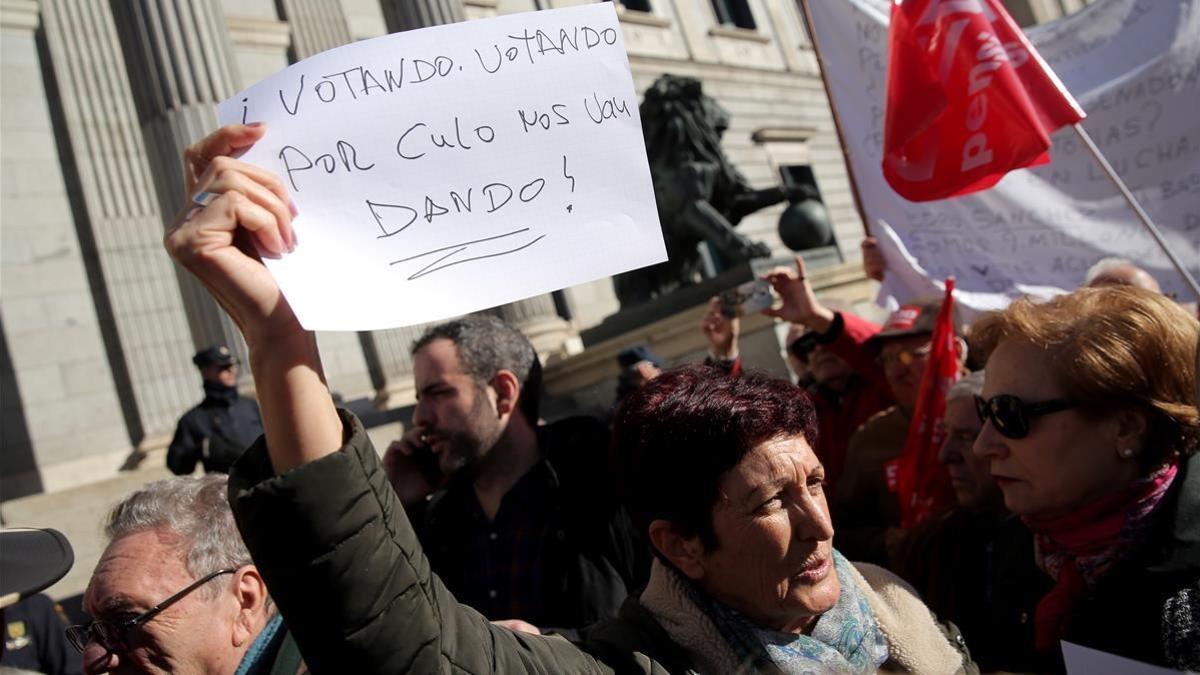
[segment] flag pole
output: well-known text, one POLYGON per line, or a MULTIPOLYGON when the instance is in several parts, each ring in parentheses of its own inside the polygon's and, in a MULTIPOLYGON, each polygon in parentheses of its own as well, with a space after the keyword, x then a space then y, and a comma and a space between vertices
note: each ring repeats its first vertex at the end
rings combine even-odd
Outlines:
POLYGON ((809 9, 809 0, 798 0, 805 25, 817 62, 823 86, 830 108, 837 137, 843 152, 844 162, 850 186, 853 201, 860 218, 864 233, 868 237, 872 236, 855 176, 837 109, 826 75, 824 60, 809 9))
POLYGON ((1200 300, 1200 285, 1168 246, 1160 231, 1151 220, 1134 196, 1096 145, 1080 122, 1073 125, 1076 132, 1108 177, 1117 188, 1129 206, 1166 255, 1196 296, 1200 300))

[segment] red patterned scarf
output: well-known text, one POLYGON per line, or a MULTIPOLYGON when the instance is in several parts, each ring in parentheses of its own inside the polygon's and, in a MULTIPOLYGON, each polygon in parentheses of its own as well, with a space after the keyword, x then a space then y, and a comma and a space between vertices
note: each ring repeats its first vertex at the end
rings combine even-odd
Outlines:
POLYGON ((1037 650, 1044 652, 1054 649, 1069 625, 1075 604, 1141 541, 1154 522, 1155 516, 1178 472, 1178 458, 1173 458, 1148 476, 1134 482, 1122 490, 1102 497, 1064 516, 1049 518, 1028 517, 1023 519, 1035 536, 1037 563, 1057 583, 1037 605, 1035 622, 1037 650))

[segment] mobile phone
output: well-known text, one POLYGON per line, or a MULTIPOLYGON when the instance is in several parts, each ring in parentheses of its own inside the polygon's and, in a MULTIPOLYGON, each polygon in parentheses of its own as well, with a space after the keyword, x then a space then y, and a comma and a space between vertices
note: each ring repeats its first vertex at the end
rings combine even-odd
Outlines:
POLYGON ((741 284, 735 288, 722 292, 719 297, 722 314, 729 318, 739 317, 769 308, 773 302, 772 290, 769 281, 758 279, 741 284))
POLYGON ((437 486, 441 484, 444 476, 440 468, 438 459, 431 446, 425 445, 419 445, 412 451, 411 456, 419 471, 426 482, 433 486, 437 486))

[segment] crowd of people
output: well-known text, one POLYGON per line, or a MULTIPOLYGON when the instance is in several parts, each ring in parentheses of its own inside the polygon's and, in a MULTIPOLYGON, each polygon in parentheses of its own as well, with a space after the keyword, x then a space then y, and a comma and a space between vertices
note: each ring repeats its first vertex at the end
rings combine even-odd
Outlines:
MULTIPOLYGON (((699 327, 711 348, 708 361, 668 367, 644 345, 621 354, 622 379, 610 421, 577 416, 546 424, 540 420, 541 365, 527 337, 493 316, 471 316, 431 327, 412 347, 416 404, 410 429, 380 455, 353 414, 336 407, 325 384, 315 338, 301 327, 258 255, 284 255, 296 245, 287 193, 277 177, 233 158, 267 132, 263 126, 225 126, 189 150, 189 203, 164 241, 170 254, 212 293, 244 332, 258 401, 254 416, 237 412, 235 359, 221 350, 198 353, 207 399, 181 422, 171 468, 186 474, 201 460, 209 475, 176 477, 147 486, 124 499, 106 519, 107 545, 84 596, 90 621, 66 631, 87 672, 263 673, 342 672, 594 673, 1059 672, 1064 640, 1152 664, 1200 670, 1200 414, 1197 410, 1200 324, 1128 261, 1101 261, 1078 291, 1046 301, 1022 299, 969 325, 954 317, 960 379, 947 392, 939 452, 954 500, 914 525, 903 520, 894 477, 914 414, 942 298, 917 299, 878 324, 818 300, 801 260, 766 275, 779 301, 765 314, 788 323, 787 352, 796 383, 762 374, 739 351, 740 321, 713 299, 699 327), (263 431, 234 462, 211 449, 214 428, 263 431)), ((887 273, 870 241, 863 255, 871 277, 887 273)))

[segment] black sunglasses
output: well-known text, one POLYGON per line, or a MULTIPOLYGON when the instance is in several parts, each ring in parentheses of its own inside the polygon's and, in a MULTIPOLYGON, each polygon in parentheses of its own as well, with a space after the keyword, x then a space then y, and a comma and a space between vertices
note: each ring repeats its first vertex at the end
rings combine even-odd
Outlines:
POLYGON ((981 423, 986 423, 989 419, 998 433, 1010 439, 1020 439, 1029 435, 1031 418, 1065 410, 1075 407, 1075 403, 1065 399, 1056 399, 1033 403, 1026 403, 1016 396, 1010 395, 998 395, 986 400, 977 394, 974 398, 977 412, 981 423))
POLYGON ((127 620, 115 622, 100 620, 95 620, 83 625, 73 625, 65 630, 69 642, 82 654, 90 642, 94 641, 105 648, 108 653, 114 653, 124 648, 127 644, 127 635, 129 630, 148 622, 160 613, 195 590, 218 576, 236 572, 238 568, 228 568, 215 571, 201 578, 157 604, 145 612, 127 620))

